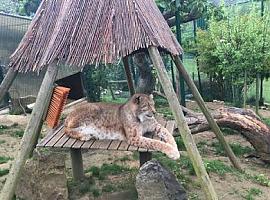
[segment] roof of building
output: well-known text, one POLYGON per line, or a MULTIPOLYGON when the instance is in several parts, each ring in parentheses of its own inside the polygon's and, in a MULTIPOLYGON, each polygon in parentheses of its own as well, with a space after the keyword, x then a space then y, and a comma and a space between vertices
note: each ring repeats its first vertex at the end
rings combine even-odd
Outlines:
POLYGON ((9 66, 22 72, 33 71, 39 71, 47 65, 56 60, 66 65, 82 67, 87 64, 112 63, 116 61, 120 58, 124 57, 139 49, 145 48, 151 45, 159 47, 166 50, 174 55, 178 55, 182 53, 182 49, 170 29, 155 3, 154 0, 93 0, 89 1, 81 0, 71 0, 61 1, 47 0, 42 2, 28 30, 17 49, 11 57, 11 61, 9 66))

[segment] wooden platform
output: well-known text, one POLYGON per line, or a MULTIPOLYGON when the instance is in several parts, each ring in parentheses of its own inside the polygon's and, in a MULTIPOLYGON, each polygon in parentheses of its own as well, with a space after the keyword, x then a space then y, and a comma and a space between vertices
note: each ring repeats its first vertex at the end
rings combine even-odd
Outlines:
MULTIPOLYGON (((71 138, 66 135, 65 136, 63 125, 61 125, 56 128, 50 131, 37 145, 37 147, 46 147, 63 148, 84 149, 95 149, 112 150, 133 151, 147 152, 152 150, 140 148, 133 146, 129 145, 126 141, 112 140, 94 140, 85 141, 85 142, 71 138)), ((167 130, 172 134, 175 128, 175 121, 171 120, 172 121, 166 121, 162 118, 159 118, 158 120, 160 124, 161 124, 168 129, 167 130)), ((160 138, 151 136, 154 139, 160 140, 160 138)))

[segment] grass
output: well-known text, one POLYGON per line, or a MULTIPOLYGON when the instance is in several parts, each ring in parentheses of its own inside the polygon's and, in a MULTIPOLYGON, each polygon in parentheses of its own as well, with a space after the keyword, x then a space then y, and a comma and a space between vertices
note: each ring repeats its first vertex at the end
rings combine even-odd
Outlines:
POLYGON ((79 192, 81 194, 92 193, 94 197, 98 197, 101 193, 99 192, 101 191, 96 188, 94 179, 90 177, 91 178, 85 178, 84 180, 80 181, 75 181, 72 179, 68 181, 68 184, 69 192, 79 192))
MULTIPOLYGON (((229 144, 233 151, 235 155, 239 157, 240 156, 244 155, 245 154, 249 154, 255 151, 254 150, 254 149, 250 147, 246 146, 241 146, 241 144, 239 143, 232 143, 230 144, 229 144)), ((224 150, 222 146, 219 142, 213 142, 212 145, 213 148, 214 146, 215 152, 218 155, 224 156, 226 155, 224 150)))
POLYGON ((234 172, 234 169, 231 169, 233 168, 225 164, 221 161, 217 160, 205 160, 204 163, 206 169, 208 173, 215 173, 219 175, 223 176, 227 173, 231 173, 234 172))
POLYGON ((4 140, 0 140, 0 144, 3 144, 7 141, 4 140))
POLYGON ((135 169, 128 168, 120 165, 114 164, 103 164, 100 168, 95 166, 92 167, 86 170, 85 172, 91 172, 93 176, 99 179, 99 180, 103 180, 106 179, 107 176, 112 175, 118 175, 123 173, 124 172, 130 172, 134 170, 135 169))
POLYGON ((247 194, 243 196, 244 199, 249 200, 255 200, 255 198, 253 197, 259 196, 263 193, 260 189, 256 188, 250 188, 247 192, 247 194))
POLYGON ((14 137, 21 138, 22 138, 24 134, 24 130, 17 130, 13 132, 12 133, 11 135, 14 137))
POLYGON ((7 169, 0 169, 0 177, 8 174, 9 172, 9 170, 7 169))
POLYGON ((12 160, 12 158, 3 156, 0 156, 0 164, 6 163, 10 160, 12 160))

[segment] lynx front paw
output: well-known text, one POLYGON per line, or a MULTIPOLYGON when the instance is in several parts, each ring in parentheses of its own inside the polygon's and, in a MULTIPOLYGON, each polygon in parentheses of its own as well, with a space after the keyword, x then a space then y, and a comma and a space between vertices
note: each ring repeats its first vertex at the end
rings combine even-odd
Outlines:
POLYGON ((174 151, 169 155, 168 156, 168 157, 174 160, 176 160, 180 158, 180 154, 179 151, 174 151))
POLYGON ((175 148, 171 147, 169 151, 166 152, 166 155, 170 158, 174 160, 176 160, 180 158, 180 154, 177 148, 175 148))

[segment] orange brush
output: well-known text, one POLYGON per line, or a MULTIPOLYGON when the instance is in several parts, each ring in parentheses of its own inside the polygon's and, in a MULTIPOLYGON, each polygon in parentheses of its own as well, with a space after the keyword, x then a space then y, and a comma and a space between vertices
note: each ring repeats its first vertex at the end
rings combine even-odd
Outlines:
POLYGON ((53 128, 54 128, 59 124, 59 120, 64 107, 66 103, 67 99, 70 89, 65 87, 58 86, 54 88, 54 89, 47 113, 46 120, 48 127, 53 128))

